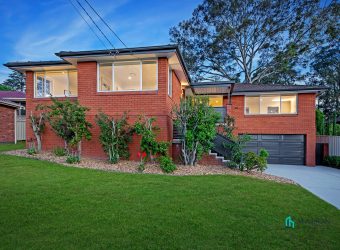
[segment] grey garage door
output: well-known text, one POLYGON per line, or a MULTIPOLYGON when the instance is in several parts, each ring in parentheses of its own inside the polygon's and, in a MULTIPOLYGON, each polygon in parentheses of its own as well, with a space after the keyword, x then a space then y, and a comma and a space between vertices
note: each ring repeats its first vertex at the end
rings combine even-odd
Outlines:
POLYGON ((262 147, 267 150, 269 154, 268 163, 279 164, 305 164, 305 139, 304 135, 262 135, 250 135, 252 138, 252 140, 248 142, 245 148, 245 151, 250 151, 258 153, 262 147))

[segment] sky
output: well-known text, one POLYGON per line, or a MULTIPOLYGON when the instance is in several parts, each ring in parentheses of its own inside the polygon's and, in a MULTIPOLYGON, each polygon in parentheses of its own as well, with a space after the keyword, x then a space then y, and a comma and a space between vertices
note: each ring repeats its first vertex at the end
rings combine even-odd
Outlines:
MULTIPOLYGON (((61 51, 70 51, 104 49, 105 48, 71 4, 71 1, 80 9, 77 0, 7 0, 0 0, 0 83, 4 81, 10 72, 3 64, 10 61, 25 61, 58 60, 54 53, 61 51)), ((128 47, 159 45, 170 44, 169 29, 181 21, 189 18, 194 10, 202 0, 173 0, 169 1, 155 0, 88 0, 104 19, 119 36, 128 47)), ((99 24, 103 31, 110 39, 115 47, 119 48, 124 47, 104 25, 99 24)), ((78 0, 84 7, 88 6, 84 0, 78 0)), ((95 28, 89 19, 87 21, 95 28)), ((96 15, 92 13, 92 18, 96 15)), ((98 17, 95 21, 99 22, 98 17)))

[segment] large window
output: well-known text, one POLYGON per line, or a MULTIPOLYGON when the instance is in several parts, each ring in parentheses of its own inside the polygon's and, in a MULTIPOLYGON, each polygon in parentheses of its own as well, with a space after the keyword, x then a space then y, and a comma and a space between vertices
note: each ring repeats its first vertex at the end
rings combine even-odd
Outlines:
POLYGON ((250 96, 245 96, 245 113, 250 115, 255 114, 297 114, 297 95, 272 95, 250 96))
POLYGON ((98 77, 98 92, 133 91, 138 91, 157 90, 157 61, 135 61, 133 62, 121 62, 107 63, 99 64, 98 77))
POLYGON ((77 71, 47 71, 45 72, 37 72, 35 75, 35 97, 52 97, 77 96, 77 71))
POLYGON ((209 96, 209 105, 213 107, 223 107, 223 96, 209 96))

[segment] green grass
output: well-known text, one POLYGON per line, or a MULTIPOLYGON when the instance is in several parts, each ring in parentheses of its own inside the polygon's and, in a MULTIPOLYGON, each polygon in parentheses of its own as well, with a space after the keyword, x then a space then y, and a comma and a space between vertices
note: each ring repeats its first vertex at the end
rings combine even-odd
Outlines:
POLYGON ((302 248, 319 249, 340 249, 340 214, 338 210, 298 186, 277 183, 238 176, 186 176, 180 177, 159 175, 125 174, 67 167, 42 161, 11 156, 0 155, 0 249, 44 249, 48 248, 59 249, 77 249, 81 248, 94 249, 215 249, 238 248, 267 249, 298 249, 302 248), (284 218, 289 215, 296 221, 296 229, 284 228, 284 218))
POLYGON ((23 149, 25 148, 25 141, 21 141, 17 142, 17 144, 11 143, 0 144, 0 152, 12 150, 23 149))

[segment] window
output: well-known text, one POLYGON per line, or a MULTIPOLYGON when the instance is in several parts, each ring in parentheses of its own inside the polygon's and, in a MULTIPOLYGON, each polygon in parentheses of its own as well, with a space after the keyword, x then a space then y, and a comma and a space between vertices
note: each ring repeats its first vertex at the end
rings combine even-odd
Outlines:
POLYGON ((98 77, 98 92, 133 91, 140 91, 157 90, 157 61, 135 61, 133 62, 119 62, 99 64, 98 77))
POLYGON ((259 114, 260 108, 260 104, 259 106, 260 101, 260 97, 245 97, 245 113, 248 114, 259 114))
POLYGON ((297 95, 293 95, 272 95, 250 96, 245 96, 245 114, 297 114, 297 95))
POLYGON ((99 81, 100 85, 99 90, 102 91, 112 91, 112 78, 113 80, 112 73, 112 64, 101 64, 99 68, 99 81))
POLYGON ((172 96, 172 70, 169 66, 168 73, 168 94, 171 98, 172 96))
POLYGON ((223 107, 223 96, 210 96, 209 99, 209 105, 213 107, 223 107))
POLYGON ((47 71, 45 72, 37 72, 35 75, 35 97, 48 97, 52 96, 56 97, 67 96, 77 96, 77 71, 47 71))

